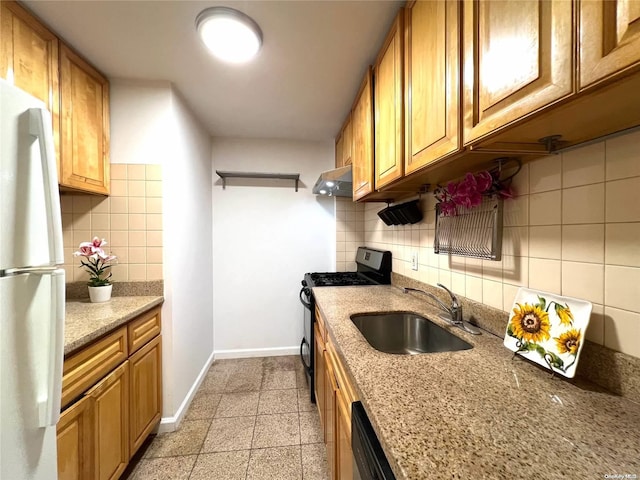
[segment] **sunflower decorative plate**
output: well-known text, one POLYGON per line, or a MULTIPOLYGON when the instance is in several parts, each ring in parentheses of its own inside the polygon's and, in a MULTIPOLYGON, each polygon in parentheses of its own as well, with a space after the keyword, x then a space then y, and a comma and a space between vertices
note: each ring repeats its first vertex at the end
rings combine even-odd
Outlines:
POLYGON ((587 301, 529 289, 521 287, 516 295, 510 315, 504 342, 505 346, 516 353, 551 370, 569 378, 574 378, 580 352, 584 344, 585 333, 590 319, 592 304, 587 301))

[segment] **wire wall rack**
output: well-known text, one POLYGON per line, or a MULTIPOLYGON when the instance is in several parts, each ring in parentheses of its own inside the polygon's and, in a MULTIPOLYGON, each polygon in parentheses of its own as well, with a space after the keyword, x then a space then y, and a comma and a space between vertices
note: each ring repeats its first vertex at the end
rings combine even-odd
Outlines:
POLYGON ((436 223, 434 245, 434 253, 439 254, 447 254, 499 261, 501 258, 503 222, 503 199, 496 197, 488 197, 483 199, 481 204, 470 209, 459 208, 457 216, 444 216, 436 204, 436 223))

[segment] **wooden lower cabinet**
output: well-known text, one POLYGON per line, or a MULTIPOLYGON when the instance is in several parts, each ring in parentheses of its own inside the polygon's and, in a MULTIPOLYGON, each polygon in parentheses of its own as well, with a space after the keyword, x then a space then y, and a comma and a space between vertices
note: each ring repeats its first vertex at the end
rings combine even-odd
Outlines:
POLYGON ((336 473, 335 478, 344 479, 353 479, 353 456, 351 444, 351 403, 349 403, 339 388, 336 393, 336 414, 335 427, 336 425, 335 465, 336 473))
POLYGON ((93 402, 93 429, 95 452, 94 457, 95 461, 94 476, 97 480, 107 480, 118 479, 127 466, 129 458, 129 362, 126 361, 85 394, 93 402))
POLYGON ((65 358, 62 399, 64 408, 57 426, 58 462, 58 479, 63 480, 117 480, 125 470, 131 458, 160 421, 162 409, 162 387, 160 317, 160 306, 137 317, 124 326, 65 358), (125 357, 105 372, 105 365, 110 365, 109 361, 120 358, 125 357))
POLYGON ((327 455, 327 463, 330 475, 330 479, 337 480, 335 459, 336 457, 335 453, 336 441, 336 393, 338 389, 334 371, 326 350, 325 353, 325 401, 324 422, 323 427, 325 439, 327 455))
POLYGON ((314 383, 316 403, 318 410, 321 424, 325 425, 325 416, 326 406, 325 387, 326 383, 324 355, 325 347, 322 337, 318 327, 318 323, 316 323, 314 327, 315 331, 314 366, 314 383))
POLYGON ((162 391, 161 384, 161 378, 158 374, 161 368, 162 355, 161 350, 161 336, 157 337, 129 358, 130 370, 130 403, 131 407, 130 416, 130 442, 131 456, 135 453, 160 420, 161 416, 162 391))
POLYGON ((322 318, 319 311, 315 314, 318 321, 315 326, 316 348, 314 353, 316 378, 316 401, 318 408, 326 447, 329 478, 333 480, 353 480, 353 472, 351 438, 351 403, 357 400, 353 386, 347 376, 346 371, 325 329, 326 322, 322 318))
POLYGON ((93 429, 91 423, 92 419, 90 405, 92 401, 86 396, 63 412, 57 425, 58 473, 58 480, 78 480, 91 478, 93 470, 93 459, 91 435, 93 429))

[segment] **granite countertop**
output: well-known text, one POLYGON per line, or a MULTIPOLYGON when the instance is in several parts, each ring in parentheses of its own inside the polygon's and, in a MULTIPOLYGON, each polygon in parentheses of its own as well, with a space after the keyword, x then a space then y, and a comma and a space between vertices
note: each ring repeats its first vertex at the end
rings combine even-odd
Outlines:
POLYGON ((437 319, 438 310, 430 305, 426 297, 403 294, 399 288, 389 286, 313 288, 314 294, 337 350, 355 382, 355 386, 397 479, 466 478, 470 479, 595 478, 613 478, 604 475, 640 476, 640 405, 586 382, 559 377, 513 354, 503 346, 502 339, 488 332, 476 337, 437 319), (391 355, 374 350, 350 321, 350 314, 364 312, 411 311, 427 316, 473 345, 472 350, 418 355, 391 355))
POLYGON ((163 302, 163 296, 123 296, 121 297, 113 297, 109 302, 101 303, 90 303, 89 299, 68 299, 66 303, 65 330, 65 343, 64 354, 68 355, 94 340, 125 323, 140 314, 163 302))

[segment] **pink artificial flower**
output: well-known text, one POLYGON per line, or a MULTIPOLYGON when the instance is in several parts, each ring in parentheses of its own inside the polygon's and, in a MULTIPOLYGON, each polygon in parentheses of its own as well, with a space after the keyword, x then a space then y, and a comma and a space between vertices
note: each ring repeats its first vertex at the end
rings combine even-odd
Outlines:
POLYGON ((490 189, 493 183, 493 177, 488 171, 484 171, 476 174, 475 178, 477 185, 477 189, 479 193, 483 193, 490 189))

